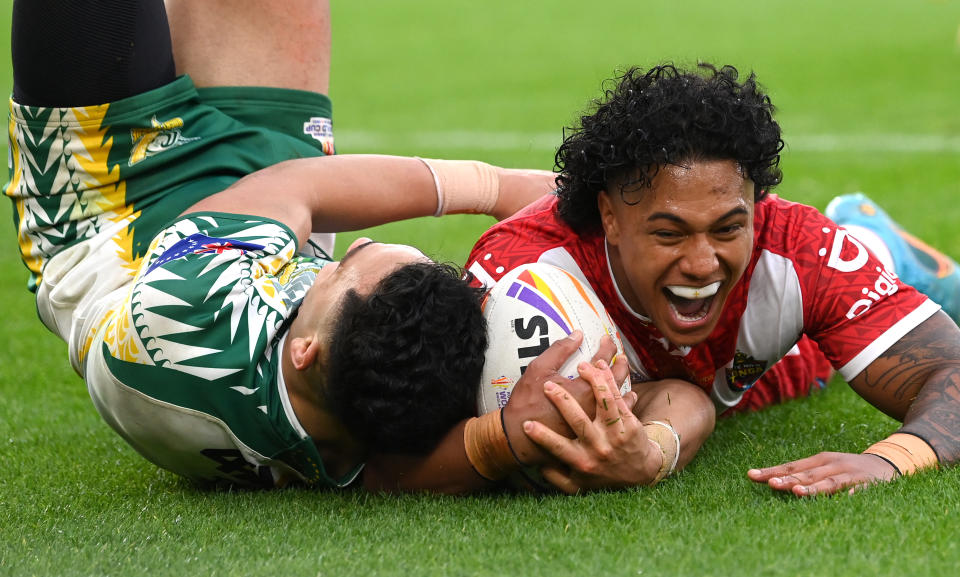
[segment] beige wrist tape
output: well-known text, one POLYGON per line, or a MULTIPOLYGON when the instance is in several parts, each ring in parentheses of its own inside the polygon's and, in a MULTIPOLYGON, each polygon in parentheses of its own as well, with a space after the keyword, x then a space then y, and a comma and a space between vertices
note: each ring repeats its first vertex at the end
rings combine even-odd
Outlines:
POLYGON ((497 481, 502 479, 518 468, 518 464, 510 448, 508 439, 502 425, 501 409, 481 416, 469 419, 464 430, 464 445, 467 457, 476 472, 481 476, 491 481, 497 481))
POLYGON ((660 421, 652 421, 643 424, 645 432, 649 440, 657 446, 662 453, 663 459, 660 469, 657 475, 651 484, 654 485, 674 472, 678 462, 680 446, 680 440, 678 435, 674 429, 670 424, 660 421))
POLYGON ((499 199, 499 176, 497 168, 486 163, 475 161, 428 159, 418 157, 427 167, 433 176, 437 194, 437 209, 433 216, 455 213, 471 213, 490 214, 499 199))
POLYGON ((887 438, 872 445, 863 452, 867 454, 873 454, 886 460, 895 467, 900 475, 909 475, 919 470, 930 468, 936 468, 938 464, 937 456, 931 447, 924 441, 915 435, 904 433, 894 433, 887 438))

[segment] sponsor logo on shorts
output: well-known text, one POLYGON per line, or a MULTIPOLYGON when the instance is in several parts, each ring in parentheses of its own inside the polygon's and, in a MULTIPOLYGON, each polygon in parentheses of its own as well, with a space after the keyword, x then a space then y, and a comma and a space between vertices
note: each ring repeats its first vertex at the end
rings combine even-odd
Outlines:
POLYGON ((128 163, 131 166, 163 152, 200 139, 199 137, 190 138, 183 136, 181 131, 184 125, 183 119, 178 117, 162 122, 153 117, 149 128, 131 129, 131 136, 133 144, 128 163))
POLYGON ((312 117, 309 121, 305 122, 303 130, 304 134, 310 136, 321 143, 322 152, 327 155, 332 155, 335 153, 334 144, 334 139, 331 119, 323 117, 312 117))

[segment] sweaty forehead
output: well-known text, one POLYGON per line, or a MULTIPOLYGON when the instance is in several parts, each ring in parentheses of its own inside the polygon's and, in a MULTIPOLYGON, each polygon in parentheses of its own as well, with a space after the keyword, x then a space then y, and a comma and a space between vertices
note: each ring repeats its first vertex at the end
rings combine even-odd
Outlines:
POLYGON ((375 244, 375 241, 369 241, 349 249, 340 262, 340 265, 343 266, 348 260, 352 258, 359 252, 365 248, 375 244))
POLYGON ((431 260, 421 251, 415 247, 409 245, 397 244, 379 244, 375 249, 378 253, 377 257, 387 262, 395 262, 398 266, 415 262, 427 262, 431 260))
POLYGON ((669 222, 683 226, 708 227, 723 223, 732 218, 750 218, 754 209, 754 199, 752 182, 738 177, 733 180, 716 179, 714 175, 693 169, 677 178, 668 175, 660 184, 649 187, 636 203, 624 202, 613 204, 612 216, 624 227, 641 229, 651 224, 655 226, 669 222))
POLYGON ((410 245, 388 244, 370 241, 351 248, 340 262, 340 268, 344 270, 358 266, 365 269, 371 266, 388 271, 409 263, 430 260, 423 252, 410 245), (349 267, 345 266, 349 263, 349 267))
POLYGON ((630 179, 620 185, 620 197, 626 205, 650 205, 667 200, 700 201, 708 201, 724 196, 732 198, 742 196, 753 198, 753 186, 738 163, 733 160, 689 160, 672 164, 663 165, 648 174, 649 179, 645 185, 642 178, 630 179))
POLYGON ((689 188, 693 187, 702 192, 709 193, 739 192, 746 180, 739 164, 731 160, 723 161, 696 161, 688 163, 666 165, 657 174, 652 183, 654 188, 669 187, 689 188))

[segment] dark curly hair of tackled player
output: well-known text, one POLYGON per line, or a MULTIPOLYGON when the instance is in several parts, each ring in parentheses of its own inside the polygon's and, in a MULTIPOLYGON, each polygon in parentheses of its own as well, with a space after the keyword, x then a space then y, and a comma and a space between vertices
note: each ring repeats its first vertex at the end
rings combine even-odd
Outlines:
POLYGON ((602 231, 597 202, 597 193, 616 187, 622 196, 625 190, 635 191, 649 188, 660 167, 670 164, 676 165, 688 160, 735 160, 755 184, 755 201, 761 200, 783 177, 779 168, 780 152, 784 146, 779 126, 773 117, 774 107, 752 74, 741 83, 736 69, 730 66, 718 68, 702 62, 695 72, 681 70, 670 64, 658 65, 647 72, 634 67, 620 77, 610 80, 616 86, 606 90, 603 99, 594 102, 595 112, 581 117, 580 127, 573 127, 558 150, 555 161, 558 172, 558 213, 578 234, 602 231))
POLYGON ((480 306, 484 290, 468 286, 460 269, 449 264, 422 262, 403 266, 382 279, 368 296, 349 291, 341 304, 340 315, 332 333, 324 395, 330 407, 353 437, 361 441, 370 451, 382 453, 423 453, 430 450, 456 423, 476 414, 476 397, 487 346, 486 324, 480 306))

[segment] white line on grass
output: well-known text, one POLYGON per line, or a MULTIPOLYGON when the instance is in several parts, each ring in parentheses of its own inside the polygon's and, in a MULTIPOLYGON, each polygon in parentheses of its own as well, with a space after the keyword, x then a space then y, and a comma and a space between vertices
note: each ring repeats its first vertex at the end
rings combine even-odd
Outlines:
POLYGON ((887 152, 912 153, 960 153, 960 137, 934 134, 909 134, 875 133, 873 134, 829 134, 784 136, 788 150, 800 152, 887 152))
MULTIPOLYGON (((555 150, 561 141, 561 133, 492 131, 431 131, 397 134, 360 130, 342 130, 335 133, 341 148, 373 150, 404 148, 422 148, 446 150, 457 150, 464 149, 497 151, 512 150, 555 150)), ((820 153, 843 152, 860 152, 867 153, 884 152, 907 153, 960 153, 960 136, 925 134, 874 133, 870 134, 811 134, 785 135, 788 152, 811 152, 820 153)))

